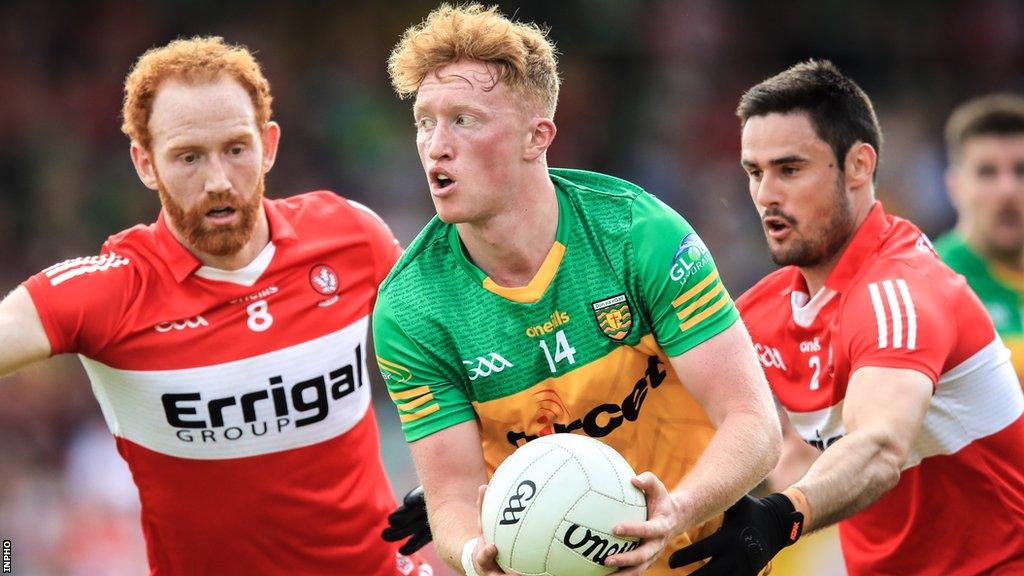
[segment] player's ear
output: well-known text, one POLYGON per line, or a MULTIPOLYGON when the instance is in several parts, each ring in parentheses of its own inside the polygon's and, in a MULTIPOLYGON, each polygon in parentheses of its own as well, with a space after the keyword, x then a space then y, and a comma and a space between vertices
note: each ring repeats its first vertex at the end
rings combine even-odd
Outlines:
POLYGON ((545 153, 552 143, 555 137, 557 130, 555 124, 551 119, 542 117, 536 117, 530 122, 523 157, 525 161, 533 161, 540 157, 545 153))
POLYGON ((268 121, 261 132, 262 150, 262 167, 264 174, 271 169, 275 162, 281 131, 279 124, 273 121, 268 121))
POLYGON ((872 145, 864 142, 855 142, 846 155, 844 169, 847 187, 851 189, 856 189, 868 185, 872 182, 875 169, 877 165, 877 152, 872 145))
POLYGON ((130 155, 138 176, 144 185, 152 190, 158 190, 158 180, 157 173, 153 159, 152 154, 137 141, 132 140, 130 147, 130 155))

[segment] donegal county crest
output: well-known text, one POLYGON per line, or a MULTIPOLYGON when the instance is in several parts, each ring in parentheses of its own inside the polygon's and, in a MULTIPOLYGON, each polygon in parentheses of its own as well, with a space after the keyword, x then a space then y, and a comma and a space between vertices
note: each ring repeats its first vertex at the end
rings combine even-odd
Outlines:
POLYGON ((625 294, 621 294, 601 300, 592 304, 596 320, 602 332, 608 337, 616 341, 622 341, 627 335, 632 325, 632 314, 625 294))

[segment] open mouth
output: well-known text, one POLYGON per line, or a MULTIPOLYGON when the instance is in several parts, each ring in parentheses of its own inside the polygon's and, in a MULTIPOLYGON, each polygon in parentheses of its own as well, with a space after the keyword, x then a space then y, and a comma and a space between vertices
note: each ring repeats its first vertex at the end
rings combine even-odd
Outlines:
POLYGON ((445 190, 454 185, 455 181, 449 174, 442 170, 438 169, 433 169, 430 173, 430 180, 436 190, 445 190))
POLYGON ((763 217, 763 224, 765 229, 771 237, 776 238, 783 236, 792 228, 791 224, 784 218, 777 216, 763 217))

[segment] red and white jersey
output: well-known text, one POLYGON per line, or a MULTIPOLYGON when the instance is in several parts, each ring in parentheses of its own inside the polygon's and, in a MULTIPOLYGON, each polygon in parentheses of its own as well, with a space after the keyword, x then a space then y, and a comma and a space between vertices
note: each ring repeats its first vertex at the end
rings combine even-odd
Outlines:
MULTIPOLYGON (((820 290, 811 299, 799 269, 789 266, 769 275, 736 301, 772 388, 802 438, 822 450, 845 434, 842 412, 849 376, 865 366, 911 369, 927 375, 936 387, 920 433, 897 486, 874 504, 840 524, 841 543, 850 575, 980 575, 1001 567, 1024 567, 1024 400, 1007 352, 980 302, 962 278, 939 261, 926 237, 911 222, 887 215, 877 202, 820 290)), ((882 382, 876 393, 888 394, 882 382)))
POLYGON ((143 528, 152 575, 265 575, 412 574, 417 568, 378 536, 395 504, 382 467, 366 366, 366 330, 378 286, 402 251, 385 225, 370 210, 325 191, 279 200, 263 200, 272 240, 248 267, 231 272, 205 267, 172 236, 162 214, 154 225, 133 227, 108 239, 99 256, 69 260, 44 270, 26 282, 55 353, 79 353, 109 427, 140 491, 143 528))

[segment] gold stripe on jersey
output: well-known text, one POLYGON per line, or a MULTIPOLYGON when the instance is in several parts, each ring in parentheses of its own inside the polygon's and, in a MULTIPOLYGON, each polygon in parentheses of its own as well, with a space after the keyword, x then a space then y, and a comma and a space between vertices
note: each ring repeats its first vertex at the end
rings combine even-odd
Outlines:
POLYGON ((704 279, 671 302, 674 308, 678 307, 698 294, 708 286, 719 278, 717 267, 704 279))
POLYGON ((482 287, 493 293, 515 302, 522 303, 531 303, 539 301, 551 283, 565 254, 566 246, 556 240, 538 271, 527 286, 511 288, 498 285, 488 277, 483 280, 482 287))
POLYGON ((727 293, 722 289, 721 295, 718 300, 714 304, 695 316, 680 324, 680 330, 684 332, 695 326, 716 312, 729 303, 730 300, 727 293))
POLYGON ((440 406, 437 402, 419 411, 408 414, 400 414, 400 421, 403 423, 411 422, 432 414, 440 410, 440 406))
POLYGON ((386 372, 388 376, 394 377, 398 383, 404 383, 412 378, 412 374, 409 369, 401 365, 376 356, 379 366, 383 372, 386 372))
MULTIPOLYGON (((436 402, 429 387, 426 385, 400 392, 393 392, 389 390, 389 394, 395 402, 400 414, 400 421, 403 423, 411 422, 432 414, 440 410, 440 404, 436 402), (435 402, 415 412, 408 412, 418 408, 431 401, 435 402), (400 402, 408 399, 408 402, 400 403, 400 402)), ((384 362, 396 366, 400 366, 378 358, 384 368, 384 362)))
POLYGON ((692 315, 694 311, 704 305, 724 291, 724 286, 720 283, 718 283, 713 290, 702 296, 692 303, 688 305, 677 313, 677 317, 682 321, 692 315))
POLYGON ((434 398, 431 392, 417 399, 407 403, 401 404, 395 404, 400 411, 407 412, 413 410, 434 399, 434 398))
MULTIPOLYGON (((565 431, 594 436, 623 454, 637 472, 651 470, 671 489, 694 467, 716 430, 705 412, 682 384, 653 336, 648 334, 635 347, 619 346, 605 356, 566 374, 545 379, 511 396, 473 404, 481 423, 481 433, 488 473, 492 474, 496 466, 530 437, 565 431)), ((718 529, 721 519, 719 515, 709 522, 689 529, 677 537, 647 573, 653 576, 679 576, 697 569, 669 571, 667 564, 668 553, 705 537, 718 529)))
POLYGON ((677 317, 682 321, 679 326, 681 331, 685 332, 698 325, 703 321, 727 305, 730 301, 729 295, 720 281, 718 272, 715 268, 709 275, 672 302, 673 308, 683 307, 677 311, 677 317), (709 286, 713 287, 707 293, 701 294, 709 286), (700 308, 709 304, 711 305, 697 313, 700 308))
POLYGON ((424 395, 425 394, 430 394, 431 392, 428 386, 424 385, 419 387, 400 392, 393 392, 389 390, 389 394, 393 400, 406 400, 424 395))

